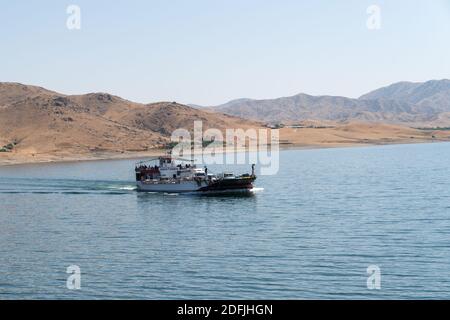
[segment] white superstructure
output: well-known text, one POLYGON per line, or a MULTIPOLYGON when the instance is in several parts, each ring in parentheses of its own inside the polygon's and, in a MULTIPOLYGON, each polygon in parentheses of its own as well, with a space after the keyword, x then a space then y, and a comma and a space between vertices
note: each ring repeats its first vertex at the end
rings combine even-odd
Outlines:
POLYGON ((254 165, 252 175, 248 175, 236 176, 231 173, 225 173, 217 176, 212 174, 208 174, 207 168, 198 168, 190 161, 182 159, 178 159, 179 165, 176 160, 170 156, 164 156, 145 162, 141 162, 136 165, 136 175, 137 187, 139 191, 154 192, 179 193, 193 192, 210 193, 239 192, 249 192, 253 187, 253 183, 256 178, 254 174, 254 165))

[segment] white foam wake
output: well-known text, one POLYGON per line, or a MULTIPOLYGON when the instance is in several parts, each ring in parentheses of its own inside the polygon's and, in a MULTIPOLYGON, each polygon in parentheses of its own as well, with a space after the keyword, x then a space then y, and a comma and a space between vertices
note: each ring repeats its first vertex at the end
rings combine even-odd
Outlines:
POLYGON ((119 188, 119 190, 132 191, 137 189, 136 187, 132 186, 125 186, 127 187, 123 187, 119 188))

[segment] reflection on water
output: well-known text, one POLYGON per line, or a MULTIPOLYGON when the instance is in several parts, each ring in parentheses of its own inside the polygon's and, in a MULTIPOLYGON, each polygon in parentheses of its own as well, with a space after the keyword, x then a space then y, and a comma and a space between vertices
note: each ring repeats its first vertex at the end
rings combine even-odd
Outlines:
MULTIPOLYGON (((279 175, 258 178, 256 191, 252 197, 227 196, 209 197, 189 195, 137 193, 133 180, 134 161, 127 160, 11 167, 0 168, 0 298, 143 298, 147 299, 198 298, 300 299, 325 298, 450 298, 450 281, 446 275, 450 268, 450 253, 447 249, 450 226, 450 177, 447 159, 450 155, 450 143, 321 150, 287 151, 281 153, 279 175), (66 289, 66 267, 74 264, 80 266, 82 274, 82 290, 74 292, 66 289), (367 290, 367 268, 370 264, 379 266, 382 274, 382 290, 367 290)), ((248 165, 227 170, 248 171, 248 165)))

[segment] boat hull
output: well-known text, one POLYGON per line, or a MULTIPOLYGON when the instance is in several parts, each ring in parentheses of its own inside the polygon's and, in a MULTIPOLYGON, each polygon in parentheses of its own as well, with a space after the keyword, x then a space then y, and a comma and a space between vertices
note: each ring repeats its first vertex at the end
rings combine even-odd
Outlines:
POLYGON ((255 181, 255 177, 251 176, 247 177, 228 179, 222 179, 209 184, 206 186, 199 189, 199 192, 210 192, 208 193, 215 192, 219 193, 222 192, 244 192, 253 189, 253 182, 255 181))
POLYGON ((145 192, 172 193, 191 193, 206 194, 247 193, 251 193, 255 179, 255 177, 244 177, 246 178, 224 179, 212 182, 200 181, 181 181, 165 183, 157 183, 137 181, 137 187, 138 191, 145 192))
POLYGON ((190 181, 179 183, 173 182, 175 183, 163 183, 165 184, 157 183, 156 184, 150 183, 137 181, 137 187, 138 191, 147 192, 171 193, 186 193, 198 191, 201 187, 198 183, 194 181, 190 181))

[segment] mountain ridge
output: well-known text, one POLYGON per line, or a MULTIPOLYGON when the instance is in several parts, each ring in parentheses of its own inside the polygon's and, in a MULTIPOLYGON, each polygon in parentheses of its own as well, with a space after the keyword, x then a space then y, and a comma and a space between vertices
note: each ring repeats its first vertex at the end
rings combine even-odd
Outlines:
MULTIPOLYGON (((160 102, 145 104, 133 102, 107 93, 92 93, 77 95, 66 95, 40 87, 13 83, 0 83, 0 165, 35 162, 68 161, 138 157, 160 154, 160 149, 169 142, 171 133, 176 129, 183 128, 192 131, 194 121, 202 120, 204 129, 213 128, 221 130, 259 128, 263 127, 264 123, 250 120, 252 108, 241 114, 246 119, 206 109, 197 109, 174 102, 160 102)), ((302 121, 300 126, 280 129, 280 144, 292 147, 329 147, 422 142, 449 141, 450 137, 445 130, 420 130, 409 127, 417 118, 417 113, 423 112, 420 108, 398 100, 362 100, 331 96, 317 97, 301 93, 292 98, 279 98, 278 102, 285 107, 282 113, 276 109, 272 109, 270 117, 275 119, 281 114, 298 118, 299 112, 295 104, 313 103, 317 107, 313 115, 320 119, 348 119, 341 121, 302 121), (383 123, 395 121, 400 115, 404 121, 409 121, 407 126, 392 125, 383 123), (368 119, 379 124, 367 123, 368 119)), ((446 101, 447 97, 445 90, 423 99, 422 104, 446 101)), ((300 110, 302 118, 309 118, 312 110, 300 110)), ((248 104, 255 103, 250 99, 240 99, 233 102, 248 104)), ((257 105, 257 112, 265 113, 264 105, 257 105)), ((442 113, 442 121, 449 120, 448 114, 442 113)))
POLYGON ((245 118, 268 122, 291 122, 313 120, 336 121, 350 121, 354 120, 363 121, 387 122, 393 124, 428 125, 450 125, 450 80, 445 79, 441 80, 432 80, 425 82, 400 82, 372 91, 357 98, 349 98, 342 96, 321 95, 317 96, 301 93, 291 96, 272 99, 237 99, 218 106, 207 107, 207 109, 245 118))
POLYGON ((62 152, 66 154, 74 153, 105 152, 141 152, 163 147, 170 139, 171 134, 175 129, 184 128, 191 131, 195 120, 202 120, 204 128, 217 128, 223 130, 227 128, 244 128, 261 126, 260 123, 245 120, 235 117, 193 108, 173 102, 162 102, 147 104, 136 103, 107 93, 91 93, 79 95, 67 95, 35 86, 31 86, 15 83, 0 83, 0 148, 11 143, 15 144, 14 152, 36 155, 62 152))

